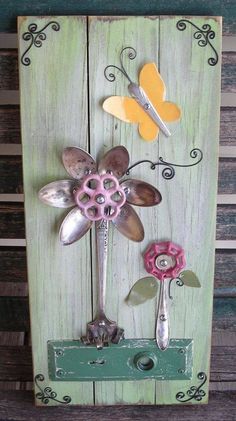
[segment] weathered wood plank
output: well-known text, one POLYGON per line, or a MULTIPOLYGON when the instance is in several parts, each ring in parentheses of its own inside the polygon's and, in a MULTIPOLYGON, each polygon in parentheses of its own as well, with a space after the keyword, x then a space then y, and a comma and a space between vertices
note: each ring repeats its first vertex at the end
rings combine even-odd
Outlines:
MULTIPOLYGON (((0 193, 10 194, 19 193, 23 193, 22 166, 22 158, 19 156, 0 156, 0 193)), ((219 162, 218 194, 236 194, 236 159, 228 158, 221 158, 219 162)))
POLYGON ((234 205, 220 205, 218 206, 217 207, 217 216, 216 235, 216 239, 233 240, 236 238, 236 206, 234 205))
MULTIPOLYGON (((199 46, 192 41, 193 32, 191 27, 186 28, 184 40, 181 34, 176 34, 174 24, 178 22, 178 17, 174 17, 170 26, 162 17, 160 21, 160 35, 162 40, 160 48, 160 72, 168 87, 169 96, 181 105, 184 115, 172 142, 167 142, 162 133, 159 137, 159 156, 172 156, 172 161, 176 162, 187 158, 187 151, 197 145, 202 149, 205 159, 202 164, 186 174, 185 170, 176 176, 175 183, 167 183, 160 177, 158 187, 163 194, 164 199, 159 209, 157 232, 159 238, 169 239, 183 246, 186 254, 187 266, 199 275, 201 282, 201 289, 193 291, 186 288, 182 291, 176 291, 175 298, 178 302, 171 307, 170 321, 172 331, 176 337, 191 337, 194 341, 193 378, 197 376, 200 366, 202 371, 209 373, 209 364, 211 325, 212 283, 213 283, 215 222, 215 197, 217 169, 218 137, 218 125, 217 118, 219 105, 217 91, 219 89, 220 75, 215 67, 214 72, 207 63, 208 55, 206 51, 199 53, 199 46), (179 44, 185 45, 185 50, 179 54, 179 44), (209 111, 215 115, 214 122, 210 117, 209 111), (185 133, 191 133, 193 138, 189 137, 185 133), (175 68, 174 72, 168 70, 175 68)), ((161 386, 157 385, 157 393, 164 402, 169 403, 169 393, 178 392, 181 382, 164 382, 161 386)), ((217 33, 216 45, 218 51, 220 40, 218 21, 210 18, 206 22, 215 28, 217 33)), ((200 26, 202 21, 200 17, 192 21, 195 25, 200 26)))
MULTIPOLYGON (((21 248, 7 247, 9 248, 0 247, 0 259, 1 263, 0 268, 0 282, 27 282, 26 254, 25 248, 21 248)), ((236 270, 236 250, 216 250, 215 271, 215 288, 231 288, 235 286, 236 270)))
POLYGON ((235 287, 236 277, 236 250, 217 250, 216 252, 215 267, 215 288, 230 288, 235 287))
MULTIPOLYGON (((31 66, 20 65, 21 95, 22 142, 23 149, 25 206, 27 230, 27 250, 31 313, 33 354, 35 374, 43 373, 49 386, 48 373, 47 343, 49 339, 65 338, 76 338, 85 332, 86 323, 91 317, 91 282, 90 255, 90 236, 86 236, 77 244, 63 248, 59 241, 58 234, 60 223, 68 211, 43 205, 39 200, 37 193, 39 189, 50 181, 67 178, 66 173, 61 162, 61 155, 64 147, 77 145, 88 150, 87 59, 87 38, 86 17, 77 16, 73 17, 56 17, 61 29, 57 32, 48 27, 47 39, 42 48, 32 48, 30 52, 31 66)), ((57 386, 58 393, 69 395, 75 403, 93 404, 93 382, 79 383, 59 382, 57 386)), ((19 55, 22 56, 28 45, 21 37, 32 21, 32 17, 20 17, 19 22, 19 38, 20 44, 19 55)), ((41 28, 53 20, 49 17, 37 19, 37 23, 41 28)), ((37 404, 43 404, 37 399, 37 404)))
POLYGON ((0 281, 0 296, 27 296, 28 294, 28 284, 24 282, 4 282, 0 281))
MULTIPOLYGON (((23 193, 22 166, 22 158, 19 156, 0 156, 0 193, 10 194, 19 193, 23 193)), ((228 158, 221 158, 219 164, 218 192, 220 194, 236 194, 236 159, 228 158)))
MULTIPOLYGON (((20 119, 19 106, 12 106, 0 106, 0 143, 7 144, 21 143, 20 132, 20 119)), ((228 107, 221 107, 220 132, 220 144, 223 146, 236 146, 236 108, 228 107)))
POLYGON ((215 298, 214 300, 213 323, 213 331, 217 332, 218 331, 225 330, 235 332, 236 326, 236 299, 234 298, 215 298))
MULTIPOLYGON (((0 83, 0 89, 8 90, 16 90, 19 88, 18 73, 18 65, 17 50, 0 50, 0 72, 1 76, 0 83)), ((236 93, 236 53, 232 52, 222 53, 222 65, 221 88, 222 93, 236 93)))
POLYGON ((18 72, 18 59, 17 54, 18 54, 17 50, 0 50, 0 72, 1 76, 0 81, 0 91, 1 89, 8 90, 15 90, 19 89, 18 72))
POLYGON ((24 208, 23 204, 4 204, 0 203, 0 238, 25 238, 25 231, 24 212, 24 208))
POLYGON ((228 92, 235 93, 236 91, 236 54, 231 52, 227 52, 229 53, 223 53, 222 56, 222 66, 221 91, 224 92, 228 92))
POLYGON ((0 259, 1 263, 0 268, 0 281, 3 282, 23 282, 23 283, 27 282, 26 254, 26 248, 8 248, 0 247, 0 259))
POLYGON ((220 143, 223 147, 223 145, 228 146, 236 146, 236 108, 225 107, 221 107, 220 120, 220 143))
POLYGON ((219 165, 218 170, 219 168, 218 177, 218 194, 232 194, 236 193, 236 159, 226 158, 221 158, 219 162, 219 165))
POLYGON ((28 297, 0 297, 0 331, 12 332, 16 332, 29 331, 29 325, 30 327, 29 318, 29 314, 28 297))
MULTIPOLYGON (((137 78, 138 65, 151 59, 155 62, 158 62, 159 38, 159 18, 131 17, 106 19, 94 17, 89 17, 89 65, 90 103, 90 146, 92 155, 97 156, 101 155, 113 146, 121 144, 127 148, 133 162, 139 160, 143 155, 148 156, 150 152, 145 143, 138 138, 135 126, 119 123, 119 130, 114 130, 119 120, 115 120, 98 106, 102 99, 115 94, 127 94, 127 80, 123 77, 117 78, 117 83, 109 83, 103 76, 105 67, 109 64, 118 62, 121 49, 125 46, 136 46, 139 59, 137 63, 126 59, 127 72, 137 78), (99 45, 105 46, 103 49, 98 48, 99 45)), ((143 273, 143 263, 140 256, 147 242, 137 244, 122 237, 117 230, 110 228, 110 241, 108 270, 109 286, 106 299, 106 313, 109 318, 118 321, 119 325, 125 328, 125 334, 126 338, 139 337, 153 337, 153 316, 155 312, 155 302, 151 303, 149 307, 141 308, 138 317, 135 310, 128 307, 123 300, 135 279, 141 278, 143 273), (123 264, 128 261, 136 264, 123 264), (113 293, 119 290, 119 294, 113 293)), ((155 403, 155 382, 151 381, 144 383, 139 381, 133 382, 95 382, 95 404, 132 403, 155 403)), ((147 238, 152 238, 155 234, 154 224, 146 224, 143 217, 147 238)), ((156 184, 158 173, 153 174, 146 174, 146 180, 156 184)), ((149 208, 146 216, 154 221, 155 215, 153 208, 149 208)), ((96 304, 96 280, 94 280, 94 301, 96 304)), ((95 253, 92 260, 95 267, 95 253)), ((142 172, 138 173, 142 178, 142 172)))
POLYGON ((16 382, 19 381, 21 382, 32 381, 33 379, 32 358, 31 347, 25 346, 0 346, 0 381, 12 381, 16 382))
POLYGON ((20 132, 20 117, 19 106, 15 106, 11 105, 12 106, 0 106, 0 143, 6 144, 8 143, 13 144, 17 143, 21 143, 20 132))
POLYGON ((236 391, 222 392, 216 391, 210 393, 209 404, 196 406, 177 404, 179 405, 160 407, 162 406, 127 406, 121 405, 106 407, 97 406, 96 408, 92 407, 72 407, 60 406, 56 408, 50 408, 50 412, 47 407, 39 410, 33 406, 33 393, 30 391, 6 391, 0 393, 0 416, 3 421, 22 421, 27 419, 27 421, 47 421, 58 418, 62 421, 66 421, 71 418, 74 421, 83 421, 87 419, 91 421, 103 420, 104 421, 117 420, 136 421, 161 419, 163 421, 175 421, 179 420, 184 421, 213 421, 220 420, 235 421, 236 401, 236 391))
POLYGON ((22 158, 17 156, 5 157, 0 156, 0 193, 23 193, 23 189, 22 168, 22 158))

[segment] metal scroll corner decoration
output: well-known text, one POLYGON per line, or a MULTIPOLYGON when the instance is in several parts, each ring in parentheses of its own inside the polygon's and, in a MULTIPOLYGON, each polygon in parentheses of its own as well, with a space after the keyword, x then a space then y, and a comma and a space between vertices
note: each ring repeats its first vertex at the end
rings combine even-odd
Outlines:
POLYGON ((208 44, 212 50, 215 56, 216 57, 209 57, 208 60, 208 64, 211 66, 215 66, 218 62, 219 59, 218 54, 211 41, 215 38, 215 32, 210 28, 212 27, 208 24, 203 24, 201 28, 200 28, 192 22, 186 19, 182 19, 177 22, 176 26, 178 30, 183 31, 186 29, 187 25, 188 24, 194 27, 196 30, 193 35, 194 39, 198 40, 198 45, 201 47, 206 47, 208 44))
POLYGON ((21 57, 21 63, 26 66, 28 66, 31 64, 31 60, 27 55, 31 48, 34 46, 38 48, 42 47, 43 41, 45 41, 47 37, 46 33, 44 31, 50 26, 52 30, 56 31, 60 31, 60 26, 58 22, 54 21, 51 21, 45 25, 42 29, 38 30, 38 27, 36 23, 33 23, 28 26, 28 31, 24 32, 21 38, 25 41, 30 42, 30 43, 24 52, 21 57))
POLYGON ((35 394, 36 398, 46 405, 51 401, 54 401, 63 404, 69 404, 72 400, 70 396, 65 395, 62 399, 62 400, 57 399, 57 392, 53 391, 51 387, 48 387, 42 388, 39 382, 43 382, 45 379, 43 374, 37 374, 34 379, 36 387, 37 387, 40 391, 35 394))
POLYGON ((197 377, 201 382, 199 386, 191 386, 190 388, 186 393, 182 392, 178 392, 176 395, 176 400, 180 402, 185 403, 192 400, 201 401, 203 397, 207 396, 206 395, 206 393, 202 388, 202 386, 206 383, 207 379, 207 375, 203 372, 199 372, 197 376, 197 377))
POLYGON ((141 160, 137 162, 130 166, 127 170, 126 175, 129 175, 131 170, 135 167, 141 164, 145 163, 149 163, 150 165, 150 169, 154 170, 159 166, 164 166, 164 168, 162 171, 162 177, 167 180, 168 180, 172 179, 175 175, 175 171, 174 167, 177 167, 186 168, 195 166, 201 162, 203 158, 203 153, 200 148, 195 148, 190 151, 190 156, 191 158, 196 160, 195 162, 188 164, 181 164, 171 163, 166 161, 161 157, 159 157, 158 161, 154 162, 150 160, 141 160))

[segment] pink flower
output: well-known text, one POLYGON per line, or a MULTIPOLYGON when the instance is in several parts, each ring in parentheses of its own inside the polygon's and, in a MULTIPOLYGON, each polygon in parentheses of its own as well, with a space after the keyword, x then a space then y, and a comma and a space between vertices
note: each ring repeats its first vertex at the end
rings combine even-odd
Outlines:
POLYGON ((153 275, 161 281, 167 278, 177 278, 181 270, 185 267, 186 263, 185 259, 184 250, 179 246, 169 241, 168 242, 152 243, 148 248, 144 254, 144 261, 145 267, 148 272, 153 275))

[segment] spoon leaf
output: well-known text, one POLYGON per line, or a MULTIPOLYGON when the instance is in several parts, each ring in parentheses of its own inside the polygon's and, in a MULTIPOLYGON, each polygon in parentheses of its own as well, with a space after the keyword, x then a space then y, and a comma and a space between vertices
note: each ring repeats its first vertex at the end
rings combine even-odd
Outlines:
POLYGON ((158 287, 158 283, 154 277, 144 277, 136 282, 131 289, 125 301, 130 306, 134 306, 139 305, 145 302, 150 299, 154 298, 157 294, 158 287))
POLYGON ((185 285, 191 287, 200 288, 201 286, 200 282, 198 278, 195 273, 189 270, 187 270, 180 273, 179 277, 185 285))

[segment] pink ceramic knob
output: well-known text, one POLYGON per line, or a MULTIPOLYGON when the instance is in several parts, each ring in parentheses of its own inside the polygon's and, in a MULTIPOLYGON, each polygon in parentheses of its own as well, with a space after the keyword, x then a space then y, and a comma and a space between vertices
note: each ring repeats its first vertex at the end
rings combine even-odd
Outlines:
POLYGON ((108 220, 113 220, 119 213, 121 208, 126 201, 126 197, 124 191, 120 186, 117 178, 110 174, 105 174, 101 175, 97 174, 90 174, 84 179, 82 184, 74 193, 75 200, 78 206, 86 217, 90 220, 94 221, 103 219, 108 220))
POLYGON ((161 281, 167 278, 177 278, 181 270, 185 267, 186 263, 184 251, 181 247, 169 241, 167 242, 153 243, 149 246, 144 255, 144 262, 146 270, 151 274, 161 281))

